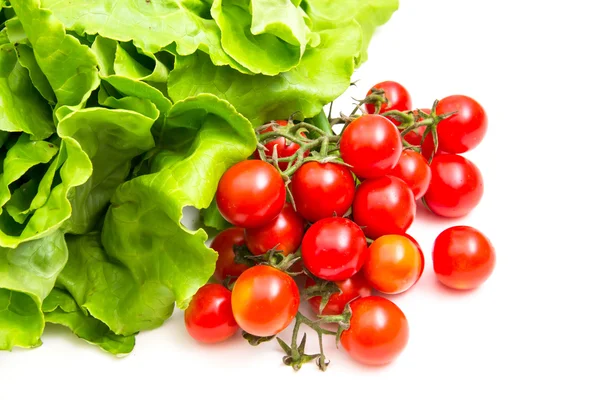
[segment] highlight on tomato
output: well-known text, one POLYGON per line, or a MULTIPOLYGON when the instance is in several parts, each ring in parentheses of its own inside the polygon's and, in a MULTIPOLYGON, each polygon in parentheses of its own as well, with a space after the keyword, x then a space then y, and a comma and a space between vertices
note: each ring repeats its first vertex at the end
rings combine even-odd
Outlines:
POLYGON ((271 266, 263 265, 258 265, 247 270, 237 279, 232 291, 232 309, 235 320, 242 329, 252 335, 263 337, 275 335, 287 327, 294 318, 299 307, 300 301, 299 289, 291 276, 271 266))
POLYGON ((283 208, 286 198, 285 184, 278 171, 273 165, 261 160, 245 160, 229 168, 220 179, 215 196, 218 210, 227 221, 239 227, 246 228, 251 228, 263 225, 277 217, 283 208))
POLYGON ((411 225, 415 217, 416 209, 414 194, 405 182, 394 176, 384 176, 379 178, 369 179, 362 182, 357 189, 353 205, 353 219, 363 230, 366 236, 372 239, 391 234, 403 234, 411 225))
POLYGON ((315 276, 326 280, 337 281, 347 279, 357 273, 362 267, 366 258, 367 250, 367 242, 364 234, 358 225, 349 219, 340 217, 332 217, 317 221, 306 232, 301 247, 302 256, 306 268, 315 276))
POLYGON ((482 233, 474 228, 467 226, 454 226, 440 233, 434 242, 433 255, 434 270, 439 281, 450 288, 466 290, 475 288, 483 284, 491 275, 494 269, 496 260, 495 250, 490 240, 482 233))
POLYGON ((420 278, 424 269, 424 257, 421 249, 417 242, 411 237, 407 235, 386 235, 380 237, 373 242, 369 247, 366 261, 363 267, 362 271, 368 283, 375 289, 386 294, 396 294, 405 292, 413 286, 420 278))
POLYGON ((452 218, 463 217, 472 211, 479 203, 483 195, 484 189, 483 178, 480 171, 475 164, 460 155, 448 154, 441 154, 434 157, 431 166, 432 177, 427 191, 423 198, 428 209, 440 216, 452 218))
POLYGON ((352 358, 362 363, 370 365, 382 365, 390 363, 401 353, 408 343, 409 333, 409 328, 407 320, 401 309, 391 301, 382 297, 370 296, 358 299, 350 303, 352 314, 350 321, 350 327, 342 333, 340 341, 343 347, 352 358))
POLYGON ((192 299, 184 314, 184 319, 186 328, 191 337, 203 343, 216 343, 226 340, 235 334, 239 328, 234 318, 232 310, 231 292, 223 286, 219 284, 207 284, 199 289, 192 299))
POLYGON ((391 172, 398 162, 403 148, 401 139, 397 127, 386 118, 379 115, 372 115, 368 114, 357 118, 350 123, 343 132, 340 141, 339 148, 341 156, 345 163, 349 164, 352 170, 358 177, 363 179, 383 176, 391 172))

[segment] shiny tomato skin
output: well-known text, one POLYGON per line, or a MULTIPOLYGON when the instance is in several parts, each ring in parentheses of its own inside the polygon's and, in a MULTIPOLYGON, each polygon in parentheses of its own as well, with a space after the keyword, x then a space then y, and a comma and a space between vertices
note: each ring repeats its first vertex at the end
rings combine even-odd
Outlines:
POLYGON ((187 331, 195 340, 205 343, 215 343, 223 341, 234 335, 238 331, 238 326, 233 316, 231 300, 231 292, 223 286, 218 284, 207 284, 199 289, 192 299, 184 314, 184 318, 187 331))
POLYGON ((373 239, 390 234, 403 234, 410 226, 414 219, 416 211, 416 205, 413 193, 405 182, 395 176, 385 176, 363 181, 357 190, 353 204, 353 218, 356 223, 363 228, 366 236, 373 239))
POLYGON ((439 281, 450 288, 466 290, 473 289, 484 283, 491 275, 495 267, 496 256, 494 247, 488 238, 479 231, 469 226, 454 226, 443 231, 436 239, 434 243, 433 258, 434 270, 439 281))
POLYGON ((484 189, 483 178, 477 166, 470 161, 460 155, 448 154, 441 154, 434 157, 431 166, 432 177, 428 190, 423 198, 428 208, 434 213, 440 216, 451 218, 456 218, 465 216, 478 205, 483 195, 484 189))
POLYGON ((352 314, 350 321, 350 328, 343 332, 341 336, 341 344, 352 358, 364 364, 373 365, 384 365, 393 361, 407 345, 409 336, 409 328, 407 320, 404 314, 396 304, 382 297, 372 296, 358 299, 350 303, 352 314))
POLYGON ((216 235, 211 244, 210 247, 218 253, 218 257, 215 268, 214 277, 221 282, 229 276, 236 277, 250 267, 245 264, 239 264, 235 262, 235 255, 233 247, 235 245, 241 245, 245 244, 244 229, 242 228, 233 227, 225 230, 216 235))
POLYGON ((356 119, 349 124, 342 134, 339 145, 341 156, 345 163, 350 165, 353 172, 360 178, 364 179, 382 176, 390 173, 399 160, 403 148, 401 139, 398 130, 394 124, 383 116, 366 114, 356 119))
MULTIPOLYGON (((381 104, 380 113, 383 113, 387 111, 394 110, 403 112, 412 108, 412 101, 409 92, 400 84, 394 81, 384 81, 373 86, 372 88, 384 90, 388 103, 381 104)), ((375 104, 365 104, 365 108, 369 114, 374 114, 376 110, 375 104)), ((391 121, 397 125, 400 123, 396 120, 390 117, 391 121)), ((372 89, 368 92, 367 96, 372 94, 372 89)))
POLYGON ((426 159, 421 154, 411 150, 404 150, 397 165, 390 174, 403 180, 409 187, 413 193, 416 200, 420 199, 426 192, 429 186, 431 179, 431 169, 426 159))
POLYGON ((298 213, 308 221, 315 222, 321 219, 335 216, 343 216, 351 206, 354 197, 356 184, 353 175, 347 167, 339 164, 311 161, 301 166, 293 175, 291 182, 291 190, 298 213))
POLYGON ((414 239, 405 235, 386 235, 378 238, 370 245, 366 262, 362 270, 366 279, 373 288, 385 294, 398 294, 406 291, 416 284, 423 272, 424 268, 424 258, 420 247, 414 239))
MULTIPOLYGON (((275 146, 277 146, 277 152, 278 158, 282 158, 291 156, 295 153, 300 149, 300 145, 296 143, 292 142, 287 142, 286 138, 281 137, 271 140, 264 144, 266 149, 265 150, 265 155, 268 157, 272 157, 274 153, 275 146)), ((279 162, 278 164, 280 169, 284 170, 288 167, 289 163, 287 162, 279 162)), ((270 133, 274 131, 274 127, 269 127, 260 132, 260 134, 270 133)), ((288 126, 288 121, 284 120, 277 120, 276 123, 281 126, 288 126)), ((260 156, 257 149, 254 154, 254 159, 260 159, 260 156)), ((305 136, 304 133, 300 135, 305 136)), ((308 153, 304 154, 308 156, 308 153)))
POLYGON ((483 139, 487 130, 488 122, 486 113, 482 106, 475 100, 467 96, 461 95, 455 95, 444 98, 440 100, 436 108, 437 115, 458 111, 458 113, 440 122, 438 126, 438 139, 439 149, 444 152, 455 154, 463 153, 474 149, 483 139))
MULTIPOLYGON (((319 312, 320 304, 322 298, 319 296, 308 299, 308 301, 315 314, 328 315, 338 315, 342 313, 347 303, 357 298, 370 296, 372 292, 371 287, 361 272, 359 272, 346 280, 334 282, 342 292, 331 295, 325 307, 322 312, 319 312)), ((306 284, 307 288, 315 285, 315 282, 311 279, 307 277, 306 284)))
POLYGON ((233 314, 238 325, 245 331, 253 335, 263 337, 275 335, 285 329, 295 317, 300 303, 300 297, 298 288, 292 277, 277 269, 266 265, 259 265, 246 270, 236 281, 232 293, 232 304, 233 314))
POLYGON ((234 225, 245 228, 257 227, 265 224, 274 219, 281 211, 285 203, 286 193, 284 182, 276 168, 261 160, 245 160, 229 168, 221 178, 219 182, 216 194, 217 207, 224 218, 234 225))
POLYGON ((303 237, 305 221, 293 208, 288 202, 286 204, 280 214, 273 220, 262 226, 255 228, 247 228, 245 231, 245 238, 248 249, 255 255, 262 255, 275 248, 280 251, 285 255, 295 252, 299 247, 303 237))
POLYGON ((362 267, 366 258, 367 246, 366 238, 358 225, 349 219, 338 217, 332 217, 317 221, 306 232, 301 246, 302 256, 305 266, 313 275, 325 280, 338 281, 349 278, 358 272, 362 267))

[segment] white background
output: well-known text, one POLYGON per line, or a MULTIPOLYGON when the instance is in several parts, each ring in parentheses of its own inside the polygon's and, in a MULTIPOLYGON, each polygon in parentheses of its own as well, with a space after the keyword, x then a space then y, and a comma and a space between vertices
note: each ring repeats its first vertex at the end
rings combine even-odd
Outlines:
POLYGON ((252 349, 240 337, 218 346, 200 346, 187 336, 179 311, 160 329, 138 335, 135 351, 125 359, 115 359, 57 327, 48 327, 41 349, 0 354, 0 399, 69 398, 158 398, 181 399, 219 396, 253 398, 305 398, 309 396, 351 398, 453 399, 600 398, 600 317, 599 204, 599 66, 600 10, 596 0, 555 1, 551 0, 405 0, 391 21, 373 39, 369 60, 356 75, 361 82, 348 94, 360 98, 372 84, 384 79, 398 80, 410 90, 415 107, 429 107, 434 99, 453 94, 467 94, 479 100, 488 111, 490 126, 484 143, 466 156, 477 163, 485 178, 485 196, 479 207, 465 219, 451 221, 434 218, 421 211, 410 231, 420 242, 427 255, 438 232, 457 223, 472 225, 486 233, 496 246, 498 259, 495 274, 481 289, 464 294, 450 291, 436 283, 429 259, 422 280, 407 294, 391 297, 406 313, 412 331, 408 347, 396 362, 384 368, 366 368, 329 345, 330 369, 324 374, 310 363, 297 373, 281 365, 281 353, 274 341, 252 349))

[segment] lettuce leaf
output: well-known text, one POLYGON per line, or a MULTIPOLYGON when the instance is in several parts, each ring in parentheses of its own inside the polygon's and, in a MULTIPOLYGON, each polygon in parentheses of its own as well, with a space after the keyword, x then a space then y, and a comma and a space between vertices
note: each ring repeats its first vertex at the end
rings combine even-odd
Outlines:
POLYGON ((135 338, 133 335, 127 336, 118 335, 113 332, 102 322, 83 312, 73 298, 65 291, 55 288, 44 301, 43 308, 46 323, 58 324, 67 327, 76 335, 87 342, 98 346, 104 350, 115 355, 123 355, 131 352, 135 344, 135 338))
MULTIPOLYGON (((155 53, 174 43, 178 54, 187 55, 199 50, 209 54, 214 65, 229 65, 243 72, 248 72, 223 50, 220 43, 220 31, 214 20, 203 18, 194 12, 201 2, 173 0, 150 1, 144 0, 100 0, 91 2, 82 1, 42 0, 43 8, 50 10, 66 27, 80 35, 89 34, 124 42, 132 41, 135 46, 148 53, 155 53)), ((16 14, 21 15, 18 9, 16 14)))
POLYGON ((388 21, 399 6, 399 0, 379 0, 375 1, 355 0, 346 0, 341 8, 339 3, 328 0, 302 0, 302 4, 313 24, 313 29, 317 31, 343 26, 348 23, 354 20, 360 24, 362 31, 362 36, 360 56, 357 60, 358 66, 367 60, 367 54, 368 46, 374 33, 376 28, 388 21))
POLYGON ((102 242, 110 258, 118 261, 129 269, 138 282, 159 281, 172 295, 165 300, 174 299, 179 307, 185 308, 193 295, 212 275, 217 254, 206 247, 207 234, 202 230, 189 230, 181 224, 183 208, 190 206, 200 210, 209 206, 216 190, 219 178, 231 165, 248 157, 256 147, 256 139, 251 124, 226 102, 208 94, 202 94, 176 103, 167 115, 166 123, 157 143, 158 147, 141 170, 144 174, 124 183, 119 187, 112 200, 112 204, 107 213, 102 232, 102 242))
POLYGON ((46 76, 56 96, 59 105, 82 107, 91 94, 93 90, 97 88, 100 82, 98 73, 96 57, 87 46, 83 45, 74 37, 68 34, 60 21, 48 10, 41 7, 39 0, 22 0, 11 3, 21 22, 31 46, 40 69, 46 76))
POLYGON ((40 239, 24 243, 13 249, 0 247, 0 349, 10 349, 15 346, 26 347, 34 347, 41 344, 40 338, 44 328, 44 319, 42 311, 42 302, 51 291, 60 272, 67 262, 67 246, 62 233, 56 232, 40 239))
POLYGON ((177 56, 174 69, 169 76, 168 89, 169 96, 176 102, 201 93, 211 93, 230 102, 237 110, 257 126, 274 119, 286 119, 293 113, 298 113, 307 118, 318 114, 326 104, 333 100, 346 90, 349 85, 355 66, 355 58, 360 53, 361 29, 358 23, 351 21, 342 28, 320 31, 321 39, 318 47, 308 49, 297 68, 273 77, 261 75, 247 76, 227 67, 216 67, 205 54, 198 52, 190 56, 177 56))
POLYGON ((295 5, 289 0, 215 0, 212 5, 211 13, 221 32, 221 44, 225 52, 250 71, 266 75, 276 75, 282 72, 287 71, 298 65, 308 45, 314 46, 318 45, 319 35, 311 32, 309 27, 310 21, 302 8, 295 5))

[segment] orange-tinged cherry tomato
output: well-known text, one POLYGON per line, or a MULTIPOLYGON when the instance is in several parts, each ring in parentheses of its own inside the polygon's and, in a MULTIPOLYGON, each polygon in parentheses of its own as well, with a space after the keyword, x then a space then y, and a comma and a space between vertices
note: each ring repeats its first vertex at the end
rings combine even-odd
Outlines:
POLYGON ((301 243, 304 231, 304 221, 300 215, 296 212, 290 204, 286 204, 280 214, 273 220, 265 225, 255 228, 249 228, 245 230, 245 237, 248 249, 255 255, 262 255, 275 248, 280 251, 285 255, 291 254, 297 250, 301 243))
POLYGON ((412 287, 419 279, 423 273, 424 265, 424 259, 423 254, 419 246, 415 240, 407 235, 386 235, 378 238, 369 247, 367 258, 362 270, 366 279, 373 288, 383 293, 390 294, 396 294, 404 292, 412 287))
POLYGON ((434 241, 433 258, 434 270, 440 282, 453 289, 473 289, 484 283, 490 276, 494 270, 496 258, 494 248, 489 239, 479 231, 469 226, 457 226, 446 229, 434 241))
POLYGON ((292 277, 274 267, 263 265, 258 265, 247 270, 236 280, 232 293, 232 302, 233 314, 237 323, 243 330, 253 335, 263 337, 275 335, 287 327, 295 317, 300 303, 300 296, 298 288, 292 277))
POLYGON ((221 178, 219 182, 216 194, 216 201, 218 209, 224 218, 229 222, 239 227, 248 228, 260 226, 274 219, 281 211, 285 203, 286 195, 285 185, 277 169, 268 163, 261 160, 245 160, 229 168, 221 178))
POLYGON ((350 328, 344 331, 341 336, 341 344, 351 357, 362 363, 372 365, 381 365, 390 363, 401 353, 408 343, 409 333, 408 323, 404 314, 396 304, 382 297, 372 296, 358 299, 350 303, 352 314, 350 321, 350 328))
MULTIPOLYGON (((342 292, 331 295, 325 307, 322 312, 319 312, 320 305, 322 298, 319 296, 313 297, 308 300, 311 307, 316 314, 327 315, 338 315, 342 313, 346 305, 351 301, 357 298, 370 296, 372 292, 371 287, 361 272, 359 272, 346 280, 334 282, 342 292)), ((315 285, 315 281, 307 277, 306 284, 307 288, 315 285)))
POLYGON ((222 281, 229 276, 232 277, 237 277, 249 267, 245 264, 239 264, 235 262, 234 245, 242 245, 245 243, 244 234, 244 230, 241 228, 234 227, 225 230, 216 235, 212 242, 210 247, 218 253, 218 257, 215 268, 214 276, 217 280, 222 281))
POLYGON ((201 342, 208 343, 214 343, 223 341, 234 335, 239 328, 233 316, 231 298, 231 292, 221 285, 217 284, 207 284, 199 289, 192 299, 188 307, 185 311, 184 318, 187 331, 193 338, 201 342))

